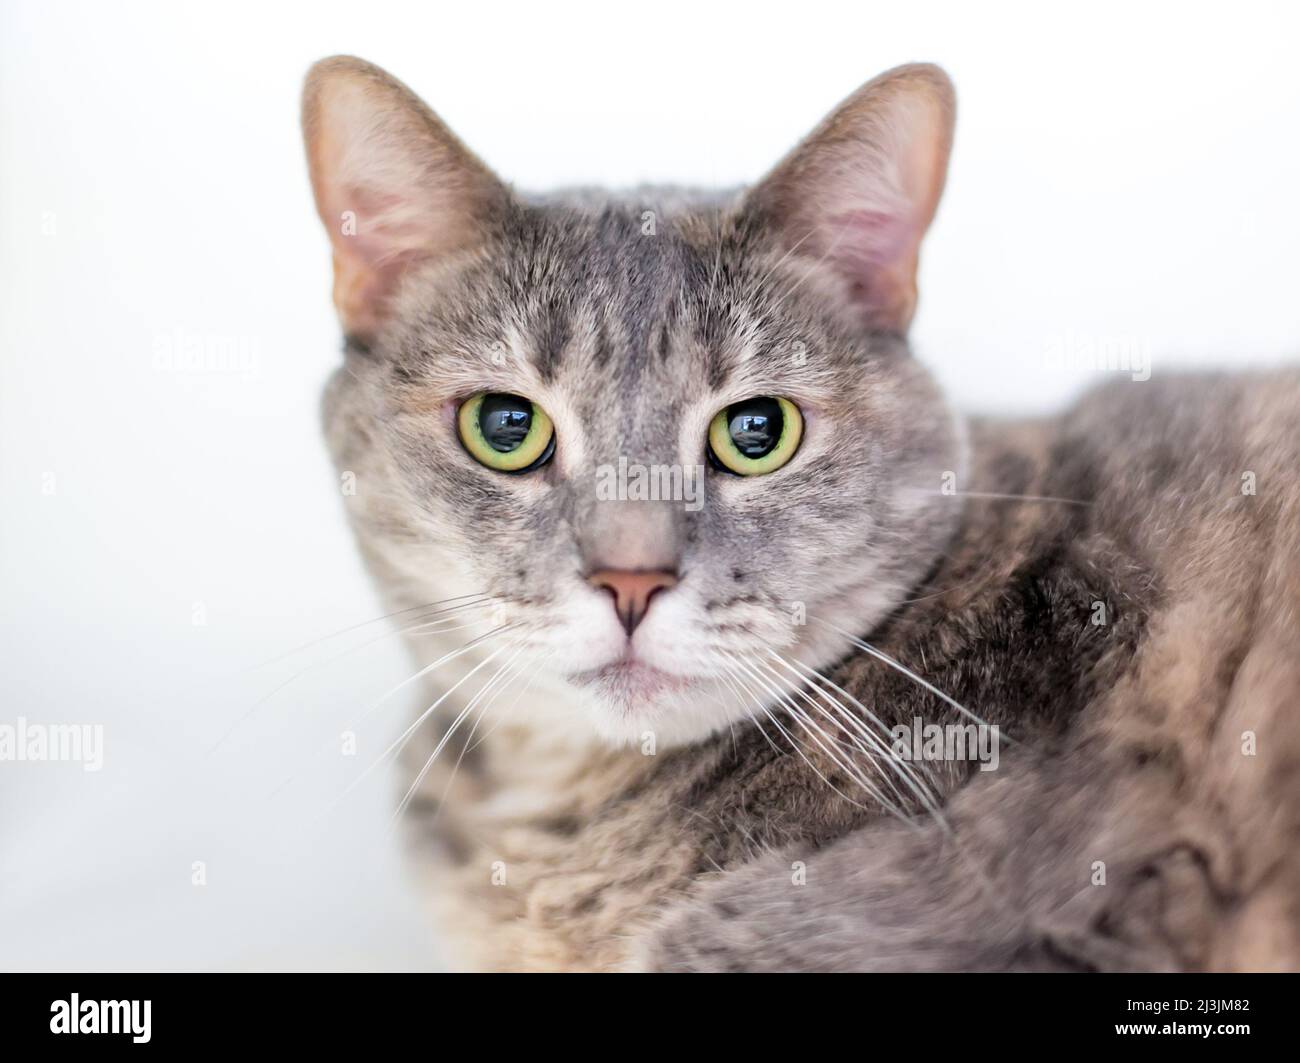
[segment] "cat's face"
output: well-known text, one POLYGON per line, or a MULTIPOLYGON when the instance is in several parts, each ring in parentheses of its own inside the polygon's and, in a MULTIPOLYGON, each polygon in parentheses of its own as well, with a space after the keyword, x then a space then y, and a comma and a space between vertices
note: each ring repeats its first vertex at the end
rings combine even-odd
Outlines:
POLYGON ((908 68, 861 90, 758 188, 734 203, 657 192, 530 201, 511 195, 399 85, 357 60, 329 60, 309 78, 306 127, 317 203, 335 244, 336 300, 353 343, 326 406, 336 461, 357 476, 356 526, 393 598, 418 604, 460 595, 491 595, 489 615, 470 630, 515 667, 547 676, 594 731, 617 741, 685 742, 724 727, 845 652, 844 631, 863 635, 899 603, 944 547, 957 511, 944 489, 961 470, 960 431, 935 388, 907 351, 917 245, 938 199, 952 111, 944 80, 930 68, 908 68))

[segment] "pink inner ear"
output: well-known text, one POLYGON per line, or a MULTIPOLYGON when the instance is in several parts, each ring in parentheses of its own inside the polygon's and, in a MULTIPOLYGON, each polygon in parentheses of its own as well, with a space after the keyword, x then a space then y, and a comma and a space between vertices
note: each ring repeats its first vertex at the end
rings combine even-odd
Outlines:
POLYGON ((940 70, 926 65, 909 65, 880 76, 849 97, 755 189, 750 198, 761 219, 776 230, 784 246, 830 266, 841 278, 868 328, 906 332, 916 305, 916 269, 920 242, 933 216, 944 183, 954 110, 950 83, 940 70))
POLYGON ((433 253, 435 219, 423 201, 397 191, 384 191, 354 183, 343 187, 335 200, 335 214, 341 218, 343 209, 355 213, 355 230, 346 234, 341 228, 332 234, 335 247, 335 299, 348 331, 356 335, 371 335, 378 330, 402 275, 416 262, 433 253))
POLYGON ((914 264, 920 234, 917 226, 899 212, 862 209, 840 213, 831 218, 825 235, 827 259, 848 285, 851 297, 860 309, 864 322, 871 328, 906 328, 914 303, 914 264))
POLYGON ((379 271, 397 259, 407 258, 422 245, 430 243, 429 220, 418 213, 419 205, 411 203, 399 193, 382 193, 364 186, 354 185, 348 187, 342 200, 356 216, 355 232, 350 235, 341 235, 339 240, 340 250, 379 271))
POLYGON ((873 268, 886 267, 905 260, 915 246, 919 237, 915 226, 898 213, 874 210, 856 210, 839 214, 830 219, 829 231, 827 235, 829 256, 846 269, 859 274, 873 268))
POLYGON ((318 210, 332 243, 335 272, 334 299, 347 333, 360 338, 372 339, 386 318, 401 275, 416 261, 461 251, 483 237, 484 221, 509 203, 509 193, 408 90, 377 69, 357 60, 339 57, 314 67, 304 91, 304 123, 313 188, 318 210))

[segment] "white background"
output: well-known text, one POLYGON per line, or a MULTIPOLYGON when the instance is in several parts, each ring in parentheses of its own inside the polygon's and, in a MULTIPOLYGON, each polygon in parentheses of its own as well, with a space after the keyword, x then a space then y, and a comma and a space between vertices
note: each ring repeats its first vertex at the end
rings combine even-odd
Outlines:
POLYGON ((856 84, 887 67, 917 58, 942 62, 959 86, 960 118, 949 189, 924 257, 916 348, 966 410, 1050 411, 1099 374, 1062 368, 1049 352, 1108 342, 1137 343, 1158 375, 1189 365, 1243 367, 1300 352, 1296 250, 1300 243, 1300 20, 1282 4, 1158 5, 819 4, 534 4, 9 3, 0 8, 0 719, 103 724, 107 746, 104 770, 88 774, 72 764, 0 764, 0 965, 7 967, 414 967, 438 962, 386 833, 397 780, 381 772, 340 800, 402 713, 366 732, 356 759, 329 746, 346 722, 410 668, 381 625, 359 629, 265 668, 252 665, 380 613, 356 561, 316 423, 317 392, 337 358, 326 245, 310 205, 297 130, 298 83, 311 60, 339 51, 363 55, 408 81, 499 172, 522 187, 652 181, 729 184, 753 180, 856 84), (233 344, 253 360, 239 373, 166 372, 158 352, 195 340, 233 344), (193 862, 206 863, 208 885, 191 885, 193 862))

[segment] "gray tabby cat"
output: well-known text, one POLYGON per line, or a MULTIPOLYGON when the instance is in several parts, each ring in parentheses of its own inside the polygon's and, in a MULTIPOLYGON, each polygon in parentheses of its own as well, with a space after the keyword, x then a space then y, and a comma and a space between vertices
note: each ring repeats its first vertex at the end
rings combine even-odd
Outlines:
POLYGON ((908 350, 919 245, 942 193, 955 113, 950 81, 934 66, 899 67, 857 90, 758 185, 737 196, 665 190, 524 197, 500 182, 399 82, 359 59, 329 58, 311 69, 305 89, 304 125, 313 190, 332 248, 346 359, 325 394, 324 421, 338 469, 356 476, 348 514, 387 604, 401 615, 430 697, 402 743, 415 781, 404 798, 416 853, 432 864, 426 887, 459 966, 532 970, 1221 969, 1300 968, 1300 375, 1208 376, 1107 386, 1055 420, 964 424, 908 350), (937 734, 971 743, 921 748, 904 736, 937 734))

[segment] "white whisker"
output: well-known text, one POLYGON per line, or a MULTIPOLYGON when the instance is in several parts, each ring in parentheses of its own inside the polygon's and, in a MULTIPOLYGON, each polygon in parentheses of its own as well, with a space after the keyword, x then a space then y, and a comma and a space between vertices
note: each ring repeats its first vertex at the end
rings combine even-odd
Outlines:
MULTIPOLYGON (((818 728, 800 711, 791 699, 769 684, 743 660, 732 656, 733 663, 746 670, 767 693, 785 707, 792 719, 831 760, 843 770, 883 807, 893 808, 879 789, 871 784, 864 775, 823 743, 819 734, 834 743, 832 738, 818 728)), ((765 705, 759 704, 763 711, 805 761, 830 789, 856 807, 869 811, 866 807, 844 793, 829 780, 804 753, 800 743, 796 742, 765 705)))
MULTIPOLYGON (((875 743, 883 741, 866 729, 862 719, 850 712, 836 699, 831 698, 823 688, 823 683, 847 699, 885 735, 890 735, 890 731, 878 716, 847 691, 821 673, 809 667, 796 659, 787 659, 769 647, 769 651, 778 662, 788 669, 793 670, 797 669, 814 682, 814 689, 865 737, 875 743)), ((894 754, 892 745, 887 745, 883 751, 889 763, 897 770, 903 781, 927 810, 937 817, 941 818, 938 807, 938 796, 930 792, 927 785, 937 787, 937 782, 924 764, 920 766, 922 777, 911 763, 903 761, 894 754)))
POLYGON ((399 803, 390 823, 390 828, 398 822, 431 769, 437 758, 464 719, 468 717, 486 694, 498 684, 524 652, 524 647, 519 647, 515 652, 484 684, 475 694, 436 745, 434 750, 399 803))
POLYGON ((506 624, 489 631, 458 648, 441 656, 431 663, 423 667, 411 676, 391 688, 363 712, 362 719, 364 719, 372 712, 387 701, 402 689, 445 664, 455 659, 493 637, 513 628, 514 624, 506 624))
MULTIPOLYGON (((503 651, 510 648, 514 644, 508 644, 493 651, 444 692, 426 709, 417 718, 394 742, 351 783, 334 803, 338 803, 359 785, 381 764, 394 754, 399 752, 414 733, 437 709, 452 694, 482 668, 488 664, 503 651)), ((439 745, 438 750, 465 717, 467 711, 462 711, 443 738, 439 745)), ((457 655, 472 648, 472 644, 461 649, 457 655)))
POLYGON ((723 671, 719 675, 738 699, 737 703, 746 716, 752 721, 774 751, 779 755, 784 756, 786 752, 778 748, 747 704, 747 696, 739 690, 738 681, 733 669, 723 664, 723 671))
MULTIPOLYGON (((896 759, 878 737, 866 730, 849 713, 843 713, 844 720, 837 718, 814 700, 803 687, 803 678, 795 673, 801 684, 793 692, 823 717, 859 751, 869 760, 883 784, 888 787, 897 800, 900 810, 905 799, 888 773, 879 770, 881 759, 893 767, 898 768, 896 759), (845 721, 857 725, 855 729, 846 729, 845 721), (870 745, 865 745, 862 737, 854 733, 856 729, 870 745)), ((755 666, 762 668, 778 682, 785 681, 768 663, 754 659, 755 666)), ((821 697, 835 708, 840 709, 837 703, 827 697, 824 692, 813 688, 821 697)), ((918 799, 925 800, 917 794, 918 799)))
MULTIPOLYGON (((393 629, 339 653, 324 661, 314 663, 296 671, 260 698, 232 723, 206 754, 210 758, 221 748, 238 729, 248 722, 255 713, 281 692, 308 673, 337 664, 377 642, 400 635, 413 633, 429 625, 444 624, 459 618, 450 616, 438 621, 419 620, 416 624, 403 628, 393 629)), ((488 602, 461 605, 439 612, 456 612, 486 607, 488 602)), ((456 627, 441 630, 453 631, 474 626, 482 620, 456 627)))
MULTIPOLYGON (((865 641, 826 621, 815 617, 810 618, 840 634, 856 646, 899 672, 946 703, 977 724, 987 727, 991 725, 914 672, 865 641)), ((1000 736, 1011 743, 1011 738, 1004 733, 1000 736)))
POLYGON ((1033 503, 1053 503, 1085 507, 1093 505, 1092 501, 1052 496, 1024 495, 1005 493, 968 491, 954 491, 946 492, 938 489, 924 488, 904 488, 910 492, 931 495, 943 495, 947 497, 961 497, 988 500, 1033 503))
POLYGON ((452 602, 460 602, 466 599, 495 599, 499 596, 480 593, 455 596, 429 603, 409 607, 343 628, 332 633, 299 645, 265 661, 250 666, 244 671, 254 671, 264 668, 330 640, 386 620, 427 609, 434 609, 452 602))

